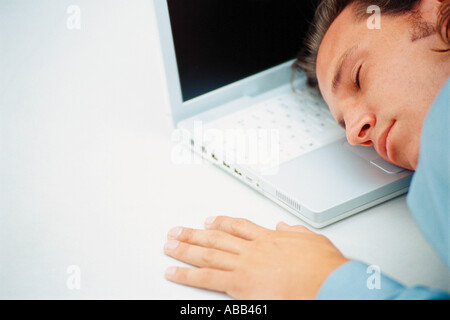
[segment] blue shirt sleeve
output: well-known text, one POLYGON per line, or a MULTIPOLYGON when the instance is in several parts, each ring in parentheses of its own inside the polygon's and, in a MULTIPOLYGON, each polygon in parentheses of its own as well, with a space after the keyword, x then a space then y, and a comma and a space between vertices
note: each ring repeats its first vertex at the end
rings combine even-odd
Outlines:
POLYGON ((450 300, 450 295, 446 293, 421 286, 411 287, 406 287, 376 270, 370 266, 358 261, 352 261, 343 265, 332 273, 321 287, 317 297, 318 300, 450 300))
MULTIPOLYGON (((449 249, 450 241, 449 237, 450 193, 450 108, 450 79, 444 86, 429 112, 423 126, 420 155, 418 166, 413 178, 407 198, 407 204, 415 221, 426 238, 449 268, 450 266, 449 249)), ((339 300, 353 299, 358 300, 367 299, 374 300, 381 299, 386 300, 391 299, 410 300, 450 300, 450 294, 421 286, 413 287, 405 287, 394 280, 380 273, 363 263, 356 261, 352 261, 345 264, 333 272, 322 286, 316 298, 339 300)))
POLYGON ((410 211, 418 226, 426 238, 449 269, 450 265, 449 247, 450 209, 449 203, 450 195, 450 79, 445 85, 426 118, 423 128, 421 148, 418 166, 413 178, 407 199, 407 203, 410 211))

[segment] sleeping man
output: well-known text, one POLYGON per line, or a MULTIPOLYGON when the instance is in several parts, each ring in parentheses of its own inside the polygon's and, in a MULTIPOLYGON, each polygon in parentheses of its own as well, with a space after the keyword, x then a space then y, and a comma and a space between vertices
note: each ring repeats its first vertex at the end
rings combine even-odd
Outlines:
MULTIPOLYGON (((450 0, 418 0, 400 1, 364 0, 323 0, 318 6, 313 24, 303 50, 294 67, 308 74, 308 83, 319 90, 335 118, 346 130, 348 142, 352 144, 373 147, 387 161, 415 172, 407 199, 408 206, 416 223, 426 238, 448 267, 450 266, 449 250, 450 146, 450 42, 449 38, 450 0), (381 9, 381 28, 369 28, 367 22, 367 9, 374 4, 381 9)), ((170 230, 165 250, 166 254, 198 268, 169 268, 166 273, 167 279, 182 284, 226 293, 236 299, 449 299, 449 294, 420 286, 406 287, 383 274, 381 290, 370 290, 367 286, 367 265, 347 258, 326 238, 300 226, 289 226, 280 222, 274 230, 268 230, 243 219, 224 217, 211 217, 205 221, 205 231, 178 227, 170 230)))

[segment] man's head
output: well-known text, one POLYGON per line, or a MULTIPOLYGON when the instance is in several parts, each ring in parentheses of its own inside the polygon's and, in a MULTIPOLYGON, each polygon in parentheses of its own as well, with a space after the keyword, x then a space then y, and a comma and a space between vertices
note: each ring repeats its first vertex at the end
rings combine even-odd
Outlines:
POLYGON ((319 6, 305 49, 300 55, 296 65, 307 71, 309 84, 318 87, 334 116, 346 129, 349 142, 356 145, 373 146, 385 160, 403 167, 416 170, 420 147, 420 139, 423 122, 438 92, 450 75, 450 57, 448 37, 448 28, 449 0, 412 0, 408 1, 370 0, 323 0, 319 6), (372 16, 366 11, 373 4, 381 9, 381 29, 370 29, 366 21, 372 16), (441 18, 447 14, 446 20, 441 18))

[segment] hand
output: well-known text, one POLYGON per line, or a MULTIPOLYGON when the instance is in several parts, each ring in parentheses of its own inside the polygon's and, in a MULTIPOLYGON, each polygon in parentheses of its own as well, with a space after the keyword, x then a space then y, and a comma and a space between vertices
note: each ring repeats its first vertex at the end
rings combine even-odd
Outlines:
POLYGON ((348 261, 334 246, 327 238, 312 232, 301 226, 292 227, 280 222, 275 231, 266 229, 243 219, 237 219, 226 217, 208 218, 205 224, 206 230, 197 230, 185 228, 176 228, 169 231, 168 241, 165 247, 165 254, 199 268, 169 268, 166 273, 166 278, 171 281, 190 286, 226 293, 233 298, 246 300, 251 299, 273 300, 280 299, 314 299, 322 284, 331 273, 340 266, 348 261))

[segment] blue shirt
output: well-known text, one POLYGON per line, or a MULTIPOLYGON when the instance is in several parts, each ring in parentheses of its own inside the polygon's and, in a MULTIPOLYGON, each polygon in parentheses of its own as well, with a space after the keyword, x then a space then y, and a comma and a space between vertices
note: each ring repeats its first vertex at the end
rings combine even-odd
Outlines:
MULTIPOLYGON (((413 177, 407 199, 408 206, 415 221, 426 238, 448 268, 450 268, 449 241, 449 223, 450 209, 449 205, 450 191, 450 100, 450 78, 444 86, 429 112, 423 126, 420 155, 417 169, 413 177)), ((394 280, 382 274, 379 274, 379 287, 371 275, 372 271, 368 273, 368 265, 357 261, 351 261, 340 267, 332 273, 321 287, 317 299, 358 299, 398 299, 403 300, 410 299, 417 300, 450 299, 449 293, 431 289, 424 286, 406 287, 394 280)))

